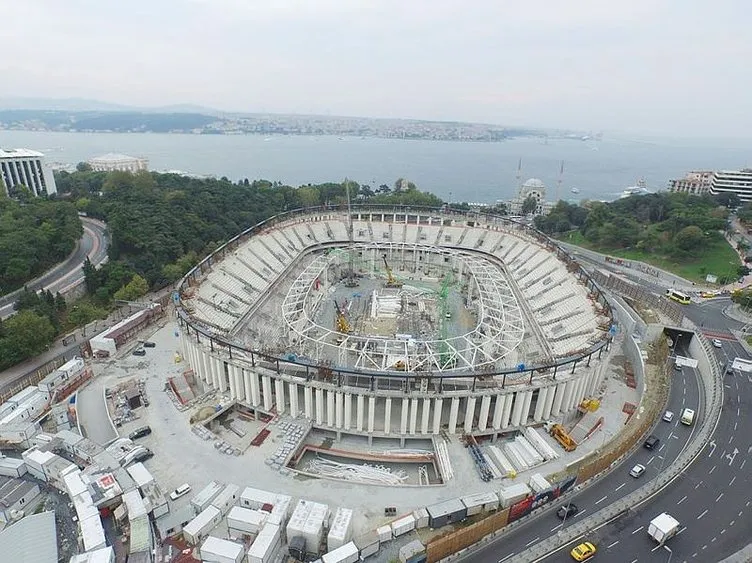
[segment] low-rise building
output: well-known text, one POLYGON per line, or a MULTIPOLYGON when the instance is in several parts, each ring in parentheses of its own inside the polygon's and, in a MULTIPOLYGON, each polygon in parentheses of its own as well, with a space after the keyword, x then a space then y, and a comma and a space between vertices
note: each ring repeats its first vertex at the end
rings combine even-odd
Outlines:
POLYGON ((693 195, 704 195, 709 193, 714 173, 713 171, 690 171, 682 178, 669 180, 669 191, 677 193, 685 193, 693 195))
POLYGON ((18 518, 25 514, 28 509, 35 507, 35 502, 40 494, 39 484, 14 478, 4 478, 0 477, 0 521, 9 522, 18 518))
POLYGON ((148 159, 121 154, 113 153, 109 153, 104 155, 90 159, 87 163, 96 171, 102 171, 106 172, 115 171, 124 171, 133 173, 148 169, 148 159))

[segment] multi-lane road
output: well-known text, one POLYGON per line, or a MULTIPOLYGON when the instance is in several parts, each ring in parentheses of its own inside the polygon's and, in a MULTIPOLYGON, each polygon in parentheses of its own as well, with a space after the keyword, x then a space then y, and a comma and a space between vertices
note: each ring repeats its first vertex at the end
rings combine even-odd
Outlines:
MULTIPOLYGON (((62 292, 76 284, 83 278, 82 265, 87 256, 95 266, 101 264, 107 257, 107 242, 106 227, 104 223, 86 217, 82 217, 84 233, 75 250, 66 260, 48 271, 26 286, 33 290, 48 289, 53 293, 62 292)), ((12 294, 0 299, 0 318, 5 318, 13 314, 16 296, 12 294)))
MULTIPOLYGON (((600 528, 593 530, 547 557, 544 561, 572 561, 569 552, 580 541, 591 541, 599 548, 594 560, 636 563, 643 561, 718 561, 738 551, 749 543, 752 526, 752 467, 747 459, 752 453, 752 374, 738 372, 724 377, 723 409, 711 439, 694 462, 681 476, 648 501, 600 528), (681 521, 681 531, 664 546, 658 546, 647 534, 648 522, 665 510, 681 521)), ((677 414, 672 423, 656 422, 653 433, 661 439, 658 451, 653 452, 640 448, 611 473, 587 489, 558 504, 572 500, 581 511, 569 521, 563 522, 551 511, 507 534, 471 555, 468 560, 495 563, 516 560, 516 555, 579 519, 584 518, 635 490, 675 460, 689 441, 704 415, 697 374, 694 369, 685 367, 681 373, 673 370, 668 408, 677 414), (695 426, 689 427, 680 424, 678 417, 685 406, 698 410, 695 426), (646 472, 639 480, 629 476, 629 471, 638 462, 648 467, 646 472)), ((724 312, 731 300, 722 298, 686 306, 685 312, 708 337, 720 339, 721 347, 714 349, 718 363, 730 365, 735 357, 752 358, 730 331, 740 329, 743 324, 726 316, 724 312)), ((677 353, 685 354, 688 343, 679 340, 677 353)))

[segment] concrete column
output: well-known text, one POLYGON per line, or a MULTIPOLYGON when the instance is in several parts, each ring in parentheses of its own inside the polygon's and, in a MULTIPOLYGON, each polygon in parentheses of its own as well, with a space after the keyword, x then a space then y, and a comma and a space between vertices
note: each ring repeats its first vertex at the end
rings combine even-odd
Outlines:
POLYGON ((240 401, 246 400, 245 389, 243 380, 243 376, 242 369, 238 366, 232 366, 234 369, 235 383, 237 395, 237 399, 240 401))
POLYGON ((433 434, 439 435, 441 428, 442 415, 443 399, 435 399, 434 402, 433 425, 433 434))
POLYGON ((458 398, 453 398, 450 408, 449 423, 449 429, 448 427, 449 434, 455 434, 456 432, 457 421, 460 399, 458 398))
POLYGON ((335 422, 336 428, 341 429, 343 426, 344 412, 344 408, 343 393, 337 392, 335 395, 335 414, 336 412, 335 422))
POLYGON ((352 395, 349 393, 345 393, 343 397, 344 403, 344 418, 343 425, 346 430, 348 430, 351 428, 352 412, 352 395))
POLYGON ((267 412, 271 411, 273 404, 273 395, 272 391, 271 378, 268 376, 263 375, 262 378, 263 400, 264 408, 267 412))
POLYGON ((407 433, 408 416, 409 406, 409 398, 403 398, 402 401, 401 414, 400 433, 403 435, 407 433))
POLYGON ((359 431, 363 431, 364 413, 364 396, 358 393, 356 401, 356 429, 359 431))
POLYGON ((218 371, 215 364, 215 359, 210 355, 205 353, 205 362, 208 370, 209 384, 215 390, 220 390, 219 388, 218 371))
POLYGON ((512 392, 504 395, 504 412, 503 412, 501 428, 505 429, 509 426, 511 418, 512 408, 513 403, 515 394, 512 392))
POLYGON ((376 397, 369 397, 368 405, 368 432, 373 434, 375 426, 375 407, 376 397))
POLYGON ((294 383, 290 383, 289 386, 290 410, 290 413, 293 418, 297 418, 299 413, 298 402, 298 385, 294 383))
POLYGON ((216 357, 212 357, 212 374, 215 388, 222 392, 226 391, 225 382, 224 371, 224 367, 223 363, 220 359, 216 357))
POLYGON ((487 424, 489 413, 491 400, 491 396, 485 395, 487 396, 483 396, 481 403, 481 407, 479 416, 478 429, 483 431, 487 428, 487 424))
POLYGON ((425 434, 429 434, 429 422, 430 412, 431 398, 423 398, 422 412, 421 433, 425 434))
POLYGON ((327 403, 326 407, 327 421, 327 426, 333 427, 335 423, 335 392, 327 389, 327 403))
POLYGON ((543 420, 547 420, 551 417, 554 399, 556 392, 556 386, 552 386, 547 388, 548 392, 546 398, 543 414, 543 420))
POLYGON ((574 392, 575 382, 570 380, 571 381, 567 381, 564 393, 562 404, 562 410, 567 411, 569 410, 572 400, 572 396, 574 392))
POLYGON ((532 395, 533 391, 532 390, 525 392, 525 401, 523 405, 521 420, 521 424, 524 425, 526 424, 529 418, 530 414, 530 408, 532 400, 532 395))
POLYGON ((324 393, 323 389, 316 388, 315 395, 316 393, 316 424, 320 426, 323 425, 324 417, 324 393))
POLYGON ((249 379, 252 399, 251 403, 254 407, 258 407, 261 401, 260 394, 259 375, 255 372, 251 371, 249 372, 250 376, 249 379))
POLYGON ((410 422, 410 434, 415 434, 417 427, 417 419, 419 400, 416 398, 411 399, 410 422))
POLYGON ((274 382, 275 385, 276 403, 277 414, 284 414, 286 405, 285 403, 284 382, 280 379, 275 379, 274 382))
POLYGON ((558 416, 561 412, 561 407, 566 390, 566 382, 561 382, 556 387, 555 398, 553 403, 552 412, 552 416, 558 416))
POLYGON ((245 394, 245 402, 249 404, 253 404, 253 396, 251 390, 251 376, 255 377, 255 374, 251 374, 251 372, 245 369, 241 369, 242 375, 245 394))
POLYGON ((512 426, 519 426, 521 422, 522 417, 522 413, 525 401, 525 393, 522 391, 517 391, 514 396, 514 402, 511 421, 512 426))
POLYGON ((492 421, 492 426, 495 430, 499 430, 501 427, 501 423, 504 407, 505 399, 505 395, 497 395, 495 402, 494 413, 492 421))
POLYGON ((464 421, 464 431, 467 433, 471 432, 473 427, 474 418, 476 402, 476 397, 468 397, 466 401, 466 407, 464 421))
POLYGON ((233 401, 238 397, 237 392, 236 383, 234 375, 235 368, 232 364, 228 364, 229 380, 229 386, 230 396, 233 401))
POLYGON ((304 386, 304 407, 305 417, 310 419, 314 419, 313 404, 313 398, 312 400, 313 393, 313 389, 308 386, 304 386))
POLYGON ((543 414, 548 393, 548 388, 540 388, 538 394, 536 405, 534 413, 534 422, 540 422, 543 414))
POLYGON ((214 388, 213 383, 211 363, 210 358, 208 353, 202 350, 199 353, 199 360, 203 366, 202 375, 206 384, 214 388))
POLYGON ((385 403, 384 426, 384 433, 389 434, 391 430, 391 415, 392 399, 387 397, 385 403))

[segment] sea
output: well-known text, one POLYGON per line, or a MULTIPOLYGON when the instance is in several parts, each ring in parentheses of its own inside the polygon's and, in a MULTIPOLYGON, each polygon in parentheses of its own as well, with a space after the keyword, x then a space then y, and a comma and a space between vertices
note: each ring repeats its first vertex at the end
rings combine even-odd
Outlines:
POLYGON ((404 178, 448 201, 490 203, 514 197, 521 181, 531 178, 541 179, 547 188, 547 199, 581 200, 585 199, 612 200, 642 179, 650 190, 666 189, 669 179, 680 177, 690 170, 738 169, 751 166, 752 140, 686 140, 605 135, 601 140, 585 138, 515 138, 500 142, 469 142, 387 139, 369 137, 225 135, 0 131, 0 148, 27 148, 44 152, 49 162, 73 164, 107 153, 119 153, 148 158, 150 169, 160 171, 180 171, 199 175, 224 176, 234 181, 264 179, 295 186, 311 183, 340 182, 345 178, 374 187, 384 184, 392 186, 398 178, 404 178))

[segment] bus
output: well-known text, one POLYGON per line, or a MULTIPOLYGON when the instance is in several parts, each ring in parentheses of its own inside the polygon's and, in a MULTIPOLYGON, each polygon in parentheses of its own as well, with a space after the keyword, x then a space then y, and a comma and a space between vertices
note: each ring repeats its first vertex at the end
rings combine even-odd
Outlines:
POLYGON ((687 294, 673 289, 666 290, 666 297, 679 303, 684 304, 688 304, 691 302, 690 298, 687 294))

